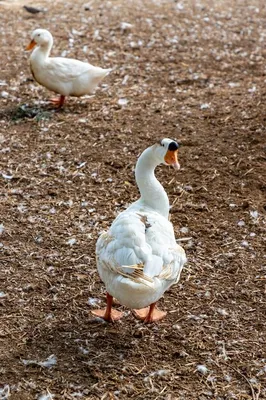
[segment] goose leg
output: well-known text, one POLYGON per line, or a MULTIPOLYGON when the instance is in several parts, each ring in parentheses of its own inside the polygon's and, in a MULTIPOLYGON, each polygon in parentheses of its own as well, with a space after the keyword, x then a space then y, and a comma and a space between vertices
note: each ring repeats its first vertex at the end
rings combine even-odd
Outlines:
POLYGON ((162 319, 166 316, 167 312, 162 311, 157 308, 156 307, 156 303, 157 302, 153 303, 148 307, 142 309, 136 310, 138 309, 134 309, 133 312, 136 318, 141 320, 145 323, 150 323, 158 321, 162 319))
POLYGON ((103 319, 108 322, 113 322, 122 318, 123 317, 123 313, 116 310, 112 309, 113 300, 113 296, 111 296, 107 291, 107 305, 105 309, 100 309, 91 311, 93 315, 103 319))
POLYGON ((50 99, 50 102, 53 103, 53 104, 58 106, 58 108, 61 108, 63 105, 65 100, 65 96, 61 95, 60 96, 59 98, 54 98, 50 99))

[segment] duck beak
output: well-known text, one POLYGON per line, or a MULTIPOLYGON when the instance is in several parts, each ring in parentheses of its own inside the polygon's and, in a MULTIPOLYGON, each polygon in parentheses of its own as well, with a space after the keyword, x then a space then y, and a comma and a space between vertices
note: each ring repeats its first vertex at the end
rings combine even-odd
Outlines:
POLYGON ((180 168, 180 164, 179 164, 177 156, 178 150, 172 151, 168 150, 164 158, 166 164, 171 165, 176 169, 179 170, 180 168))
POLYGON ((35 46, 37 43, 32 39, 28 46, 26 48, 27 51, 32 50, 35 46))

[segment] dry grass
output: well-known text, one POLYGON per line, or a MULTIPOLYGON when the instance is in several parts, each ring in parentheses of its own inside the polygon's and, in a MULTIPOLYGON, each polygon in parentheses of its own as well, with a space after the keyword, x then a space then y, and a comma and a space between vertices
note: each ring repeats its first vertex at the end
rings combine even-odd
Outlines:
POLYGON ((1 15, 1 86, 0 95, 1 193, 0 214, 1 270, 0 303, 1 397, 13 400, 80 399, 237 400, 266 398, 265 319, 266 266, 265 261, 265 187, 265 29, 266 13, 263 1, 208 2, 136 1, 90 2, 90 10, 85 11, 83 2, 79 1, 37 2, 34 6, 48 8, 46 13, 33 16, 21 8, 5 8, 1 15), (168 311, 167 318, 157 325, 147 326, 135 320, 130 311, 122 321, 111 325, 100 323, 91 316, 90 310, 105 302, 104 291, 95 267, 95 243, 100 232, 108 227, 117 213, 138 196, 134 181, 133 169, 138 155, 146 146, 165 136, 179 139, 183 145, 180 150, 181 171, 177 173, 165 167, 159 169, 157 175, 165 187, 173 204, 171 217, 178 239, 191 238, 180 243, 186 248, 188 262, 178 285, 172 288, 161 301, 160 307, 168 311), (30 33, 36 27, 47 27, 55 36, 53 55, 59 55, 67 49, 67 56, 88 59, 92 64, 115 68, 93 99, 69 99, 63 112, 54 112, 45 101, 51 94, 32 81, 25 51, 30 33), (53 354, 57 363, 49 367, 42 363, 53 354), (133 24, 126 30, 121 29, 121 21, 133 24))

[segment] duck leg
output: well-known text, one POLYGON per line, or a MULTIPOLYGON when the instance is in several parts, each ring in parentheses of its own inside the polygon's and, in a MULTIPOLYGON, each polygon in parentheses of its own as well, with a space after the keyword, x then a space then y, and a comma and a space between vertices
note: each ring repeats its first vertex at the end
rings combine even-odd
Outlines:
POLYGON ((122 318, 123 317, 123 313, 116 310, 112 309, 113 300, 113 296, 111 296, 107 291, 107 305, 105 309, 100 309, 91 311, 93 315, 103 319, 108 322, 113 322, 122 318))
POLYGON ((63 105, 65 100, 65 96, 61 95, 60 96, 59 98, 54 98, 50 99, 50 102, 53 103, 53 104, 58 106, 58 108, 61 108, 63 105))
POLYGON ((141 320, 145 323, 150 323, 158 321, 162 319, 166 316, 167 312, 162 311, 157 308, 156 307, 156 303, 157 302, 153 303, 148 307, 142 309, 136 310, 138 309, 134 309, 133 312, 136 318, 141 320))

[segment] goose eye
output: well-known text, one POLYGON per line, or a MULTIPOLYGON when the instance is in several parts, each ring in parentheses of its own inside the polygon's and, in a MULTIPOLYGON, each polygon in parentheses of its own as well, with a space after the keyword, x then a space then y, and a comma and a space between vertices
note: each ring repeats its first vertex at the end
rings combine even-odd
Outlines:
POLYGON ((40 34, 36 35, 39 37, 40 37, 40 34))

